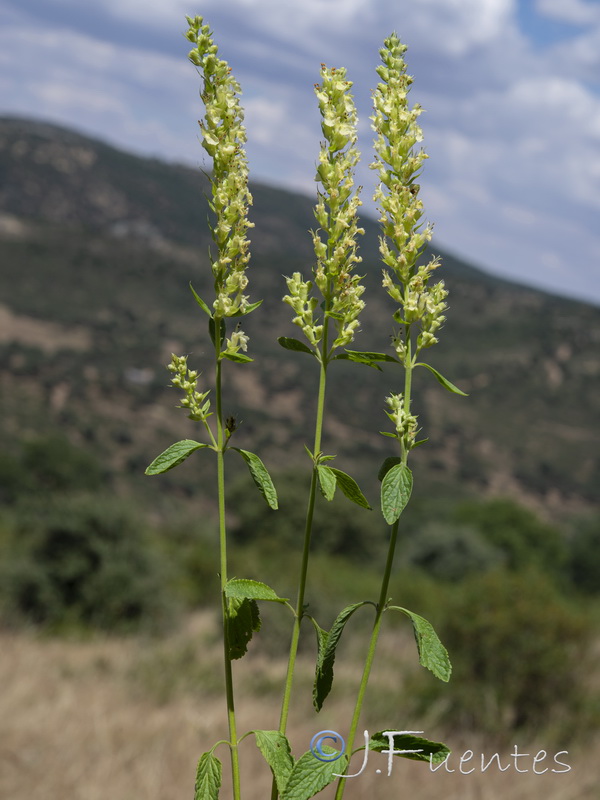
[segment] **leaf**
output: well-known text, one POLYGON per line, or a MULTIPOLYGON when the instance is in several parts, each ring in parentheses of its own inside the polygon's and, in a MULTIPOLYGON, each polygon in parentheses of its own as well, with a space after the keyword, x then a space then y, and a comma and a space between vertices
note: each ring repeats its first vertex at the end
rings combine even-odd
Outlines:
POLYGON ((279 597, 273 589, 266 584, 255 580, 234 578, 228 581, 225 585, 225 594, 227 598, 244 599, 249 599, 271 601, 284 603, 289 599, 279 597))
POLYGON ((318 651, 313 690, 313 702, 317 711, 321 710, 323 704, 331 689, 333 681, 333 669, 337 645, 348 620, 356 610, 370 601, 362 601, 344 608, 337 617, 328 633, 317 626, 318 651))
POLYGON ((464 392, 457 387, 447 379, 445 377, 429 364, 422 362, 418 362, 413 366, 422 366, 426 368, 434 375, 441 385, 449 391, 456 394, 463 396, 468 396, 468 394, 464 392))
POLYGON ((338 485, 346 497, 361 507, 371 510, 371 507, 367 500, 364 496, 355 480, 350 476, 344 472, 336 468, 328 468, 334 473, 338 485))
POLYGON ((248 363, 254 361, 251 357, 244 355, 240 353, 222 353, 222 357, 227 359, 233 362, 240 363, 248 363))
MULTIPOLYGON (((389 471, 392 467, 400 463, 402 459, 398 456, 392 456, 386 458, 383 463, 378 473, 378 480, 383 481, 384 477, 389 471)), ((387 434, 395 438, 394 434, 387 434)))
POLYGON ((275 779, 279 794, 283 794, 284 789, 294 766, 294 762, 291 752, 290 745, 285 735, 279 731, 271 730, 255 730, 256 743, 272 772, 275 779))
MULTIPOLYGON (((301 756, 295 764, 291 772, 280 800, 308 800, 313 797, 324 788, 335 780, 337 776, 345 771, 349 757, 345 754, 335 761, 321 761, 314 756, 310 750, 301 756)), ((333 752, 333 748, 324 748, 324 752, 328 749, 333 752)))
POLYGON ((371 367, 381 371, 381 369, 376 362, 370 359, 363 357, 359 355, 352 355, 348 353, 341 353, 335 356, 334 356, 332 360, 348 360, 357 363, 364 364, 371 367))
POLYGON ((419 656, 419 661, 422 666, 430 670, 436 677, 445 682, 449 681, 452 669, 448 653, 431 624, 424 618, 417 614, 399 606, 390 606, 389 609, 401 611, 411 619, 419 656))
MULTIPOLYGON (((397 756, 413 760, 430 762, 435 764, 443 762, 451 752, 444 743, 436 742, 407 733, 401 732, 393 736, 392 750, 421 750, 421 753, 393 753, 397 756)), ((368 746, 370 750, 381 752, 390 750, 390 737, 385 735, 386 730, 372 734, 368 746)))
POLYGON ((390 355, 382 353, 370 351, 359 351, 347 350, 345 351, 350 357, 355 356, 363 357, 374 361, 378 361, 391 362, 398 363, 397 359, 390 355))
POLYGON ((398 520, 410 497, 412 489, 412 474, 409 468, 405 465, 401 463, 390 468, 383 479, 381 490, 381 506, 383 515, 387 523, 391 525, 398 520))
POLYGON ((196 776, 194 800, 218 800, 222 777, 222 766, 220 760, 210 752, 206 752, 201 757, 198 763, 196 776))
POLYGON ((239 310, 230 316, 233 318, 236 317, 244 316, 249 314, 261 305, 263 301, 260 300, 256 302, 247 305, 244 311, 239 310))
POLYGON ((332 469, 332 468, 322 465, 318 465, 317 470, 320 490, 325 499, 329 501, 333 500, 336 488, 336 478, 332 469))
POLYGON ((145 470, 145 475, 155 475, 163 473, 173 468, 184 461, 195 451, 201 448, 209 447, 209 445, 186 439, 173 444, 155 458, 151 464, 145 470))
POLYGON ((314 351, 301 341, 291 337, 278 337, 277 341, 283 348, 288 350, 300 352, 304 352, 310 354, 314 356, 315 355, 314 351))
POLYGON ((241 454, 248 466, 253 479, 263 495, 270 508, 274 510, 278 510, 278 500, 276 491, 269 473, 260 458, 255 454, 239 448, 232 448, 241 454))
POLYGON ((387 354, 370 351, 363 351, 345 350, 345 352, 335 356, 335 359, 348 360, 358 363, 362 363, 375 368, 381 370, 377 363, 381 361, 388 362, 393 362, 397 363, 397 359, 387 354))
POLYGON ((189 286, 195 299, 197 303, 208 316, 212 319, 212 314, 208 306, 196 292, 190 282, 189 286))
MULTIPOLYGON (((216 345, 216 340, 215 336, 216 330, 215 319, 211 316, 209 320, 209 334, 212 342, 215 347, 216 345)), ((222 345, 225 339, 226 335, 226 325, 224 319, 220 319, 220 345, 222 345)))
POLYGON ((246 598, 240 599, 235 597, 228 599, 227 627, 229 646, 229 654, 231 659, 238 659, 244 656, 247 651, 247 646, 255 632, 260 630, 261 624, 258 606, 255 600, 246 598))

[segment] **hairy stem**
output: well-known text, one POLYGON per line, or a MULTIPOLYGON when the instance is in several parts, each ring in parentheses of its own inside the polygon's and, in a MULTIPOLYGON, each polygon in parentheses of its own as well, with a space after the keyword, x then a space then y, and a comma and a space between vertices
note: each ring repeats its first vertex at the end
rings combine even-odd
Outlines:
MULTIPOLYGON (((306 517, 302 559, 301 563, 294 623, 288 661, 285 685, 281 709, 279 731, 285 735, 290 705, 294 673, 300 634, 301 621, 304 615, 304 607, 311 539, 318 478, 317 465, 314 463, 312 473, 306 517)), ((328 318, 325 318, 322 344, 318 395, 313 453, 316 458, 321 448, 321 444, 326 388, 328 318)), ((273 781, 272 794, 272 800, 278 797, 275 781, 273 781)))
MULTIPOLYGON (((399 525, 398 519, 391 527, 389 544, 385 568, 382 580, 376 614, 362 675, 347 741, 347 752, 351 755, 358 726, 378 640, 383 616, 388 600, 388 592, 396 545, 399 525)), ((404 402, 406 414, 410 413, 412 377, 412 361, 410 331, 410 326, 407 331, 406 342, 404 402)), ((339 778, 335 800, 342 800, 346 782, 346 778, 339 778)), ((410 448, 405 441, 401 441, 402 453, 402 463, 406 466, 408 454, 410 448)))
MULTIPOLYGON (((217 459, 218 508, 219 512, 220 568, 223 635, 225 684, 230 747, 233 794, 234 800, 239 800, 241 796, 240 789, 240 775, 233 686, 232 663, 230 655, 230 648, 228 624, 228 603, 225 593, 225 587, 228 579, 227 558, 227 545, 225 515, 225 483, 224 466, 225 434, 222 411, 222 400, 220 346, 218 332, 215 338, 216 364, 216 390, 217 459)), ((215 319, 216 331, 220 331, 220 320, 215 319)))

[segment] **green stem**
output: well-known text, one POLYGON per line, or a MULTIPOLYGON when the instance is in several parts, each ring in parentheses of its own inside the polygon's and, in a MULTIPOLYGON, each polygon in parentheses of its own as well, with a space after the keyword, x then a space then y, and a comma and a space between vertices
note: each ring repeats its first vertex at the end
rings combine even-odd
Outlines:
MULTIPOLYGON (((346 743, 347 752, 351 753, 353 748, 367 687, 374 658, 382 621, 388 598, 389 585, 397 538, 399 521, 396 521, 391 528, 391 533, 384 575, 382 582, 376 614, 362 675, 350 728, 346 743)), ((340 777, 335 797, 335 800, 342 800, 346 779, 340 777)))
MULTIPOLYGON (((391 527, 391 530, 387 558, 381 585, 378 605, 362 676, 346 745, 348 753, 352 753, 357 730, 379 636, 383 616, 388 600, 388 592, 396 545, 399 525, 399 519, 391 527)), ((410 326, 407 331, 406 344, 404 403, 405 412, 410 414, 412 376, 412 362, 410 332, 410 326)), ((340 777, 336 791, 335 800, 342 800, 346 779, 340 777)), ((401 439, 402 455, 402 463, 406 465, 409 449, 408 443, 401 439)))
MULTIPOLYGON (((216 389, 217 459, 217 469, 220 557, 220 569, 225 678, 227 711, 230 746, 233 793, 234 800, 240 800, 240 775, 233 686, 232 663, 230 655, 230 648, 228 624, 228 604, 225 592, 225 587, 228 579, 227 560, 227 546, 225 512, 225 489, 224 456, 226 440, 223 423, 221 376, 220 343, 218 333, 215 339, 216 365, 216 389)), ((220 331, 220 320, 215 320, 216 330, 220 331)))
MULTIPOLYGON (((312 473, 305 525, 303 549, 299 580, 294 623, 290 647, 284 692, 281 707, 279 731, 285 735, 291 699, 294 671, 296 662, 302 619, 304 615, 304 606, 310 548, 318 478, 317 465, 314 463, 312 473)), ((316 459, 321 449, 321 444, 326 388, 328 318, 325 317, 322 344, 319 384, 313 453, 316 459)), ((271 799, 276 800, 278 795, 275 781, 273 781, 271 799)))

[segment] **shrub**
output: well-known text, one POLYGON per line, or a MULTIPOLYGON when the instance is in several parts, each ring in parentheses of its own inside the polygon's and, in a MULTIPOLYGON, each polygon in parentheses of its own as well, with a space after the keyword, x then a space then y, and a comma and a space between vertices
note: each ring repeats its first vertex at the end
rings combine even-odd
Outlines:
MULTIPOLYGON (((501 738, 516 730, 538 730, 560 720, 563 736, 565 719, 575 726, 583 719, 587 701, 584 688, 591 661, 592 628, 588 617, 565 600, 546 576, 530 570, 522 573, 495 572, 469 579, 448 596, 438 630, 451 655, 454 670, 450 685, 444 688, 443 718, 458 729, 477 729, 501 738)), ((420 702, 425 703, 437 702, 440 693, 429 681, 420 691, 420 702)))
POLYGON ((149 545, 148 537, 130 511, 112 499, 66 495, 56 498, 42 499, 17 512, 11 541, 5 547, 5 560, 0 569, 0 597, 2 619, 10 623, 26 622, 54 627, 90 625, 105 629, 128 630, 142 626, 153 628, 166 621, 171 610, 164 571, 149 545))

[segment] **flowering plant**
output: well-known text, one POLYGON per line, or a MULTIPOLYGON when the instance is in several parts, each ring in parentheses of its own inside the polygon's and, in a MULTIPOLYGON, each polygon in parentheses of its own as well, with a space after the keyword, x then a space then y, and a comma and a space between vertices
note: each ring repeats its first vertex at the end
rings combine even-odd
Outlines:
POLYGON ((229 748, 234 799, 242 797, 238 747, 251 734, 273 774, 272 800, 307 800, 338 778, 337 800, 343 796, 351 754, 366 749, 440 763, 449 754, 445 745, 411 736, 408 750, 406 732, 379 731, 354 750, 354 742, 384 613, 393 609, 409 617, 415 633, 420 663, 446 682, 451 670, 448 654, 428 621, 407 609, 389 604, 388 592, 400 517, 412 491, 412 474, 407 464, 408 454, 417 445, 418 421, 411 407, 411 379, 414 368, 425 366, 448 391, 464 394, 431 366, 416 359, 421 351, 435 344, 444 318, 446 292, 443 282, 430 283, 438 258, 423 264, 418 259, 431 237, 431 227, 422 223, 423 209, 416 180, 426 155, 414 149, 423 137, 417 122, 421 108, 408 106, 409 78, 403 58, 406 49, 394 34, 385 41, 374 100, 375 160, 372 165, 380 180, 374 196, 380 210, 383 286, 397 306, 393 320, 399 328, 392 334, 393 354, 349 349, 360 326, 364 287, 354 269, 361 261, 358 254, 360 187, 355 188, 354 171, 360 158, 357 146, 357 116, 345 70, 321 66, 320 83, 315 86, 323 136, 317 167, 316 229, 312 231, 315 259, 310 281, 297 272, 286 279, 288 293, 284 297, 304 338, 279 337, 282 348, 314 357, 319 370, 313 450, 308 450, 311 478, 295 606, 262 581, 228 577, 224 455, 231 449, 241 455, 268 505, 275 511, 279 505, 273 481, 258 455, 230 445, 236 422, 224 417, 222 379, 223 361, 247 363, 248 336, 237 326, 228 336, 227 320, 249 314, 260 306, 245 295, 250 254, 248 209, 251 205, 240 89, 226 61, 220 59, 208 25, 199 17, 188 18, 187 38, 195 45, 188 56, 202 74, 205 115, 200 124, 203 146, 213 161, 210 207, 214 217, 209 226, 216 251, 210 255, 215 294, 211 307, 191 288, 197 304, 208 317, 208 332, 214 349, 215 397, 213 406, 206 391, 198 390, 198 371, 189 369, 186 356, 172 355, 172 384, 184 393, 181 403, 192 421, 203 424, 208 441, 183 440, 172 445, 145 470, 150 476, 170 470, 201 448, 215 451, 219 517, 221 600, 228 740, 218 742, 199 759, 194 800, 216 800, 221 786, 222 765, 214 750, 221 744, 229 748), (329 502, 338 488, 350 501, 365 509, 372 509, 353 477, 327 463, 335 457, 321 451, 328 368, 338 359, 379 368, 382 363, 397 364, 404 369, 404 390, 385 399, 394 430, 383 434, 398 441, 399 454, 387 457, 380 470, 382 516, 390 527, 389 545, 378 602, 360 601, 343 608, 327 632, 307 613, 305 604, 315 504, 319 493, 329 502), (345 751, 334 756, 322 742, 295 760, 286 734, 302 620, 308 619, 316 631, 318 648, 313 695, 314 707, 320 711, 332 687, 337 644, 349 619, 363 606, 374 607, 374 621, 345 751), (232 661, 242 657, 252 636, 260 627, 258 600, 286 605, 294 617, 278 728, 237 734, 232 661))

